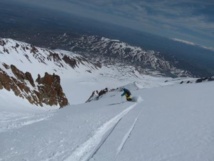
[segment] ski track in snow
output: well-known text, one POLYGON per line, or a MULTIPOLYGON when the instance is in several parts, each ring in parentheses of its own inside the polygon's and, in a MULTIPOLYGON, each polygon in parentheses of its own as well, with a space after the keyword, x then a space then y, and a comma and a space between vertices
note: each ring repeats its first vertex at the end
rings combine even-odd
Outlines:
POLYGON ((131 135, 132 132, 134 128, 139 116, 134 120, 134 121, 132 125, 126 134, 123 138, 121 143, 117 150, 117 155, 119 155, 119 154, 122 150, 126 142, 131 135))
POLYGON ((4 115, 3 119, 0 119, 0 133, 5 132, 9 130, 21 128, 21 127, 36 123, 41 121, 49 119, 52 115, 52 114, 20 114, 10 114, 3 112, 2 115, 4 115))
POLYGON ((79 147, 75 150, 71 156, 64 160, 65 161, 87 161, 91 159, 97 152, 107 139, 110 136, 114 129, 123 117, 131 111, 137 104, 138 103, 135 103, 128 108, 123 111, 119 114, 114 117, 100 127, 95 133, 95 134, 79 147))
MULTIPOLYGON (((133 130, 139 117, 141 113, 135 118, 135 119, 133 123, 128 131, 123 138, 121 143, 117 149, 117 151, 116 158, 122 150, 128 139, 130 137, 133 130)), ((140 97, 135 97, 135 99, 137 102, 141 102, 144 100, 140 97)))

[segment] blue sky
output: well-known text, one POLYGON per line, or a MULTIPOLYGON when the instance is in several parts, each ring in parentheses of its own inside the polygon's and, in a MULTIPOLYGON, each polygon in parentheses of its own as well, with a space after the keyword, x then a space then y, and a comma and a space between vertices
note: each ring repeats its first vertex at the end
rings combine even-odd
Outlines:
POLYGON ((19 2, 30 3, 33 5, 50 8, 56 10, 61 11, 68 14, 75 14, 81 16, 87 17, 106 22, 110 23, 117 24, 142 31, 151 33, 163 36, 170 38, 175 38, 181 40, 189 41, 203 46, 210 47, 214 49, 214 0, 35 0, 13 0, 19 3, 19 2))

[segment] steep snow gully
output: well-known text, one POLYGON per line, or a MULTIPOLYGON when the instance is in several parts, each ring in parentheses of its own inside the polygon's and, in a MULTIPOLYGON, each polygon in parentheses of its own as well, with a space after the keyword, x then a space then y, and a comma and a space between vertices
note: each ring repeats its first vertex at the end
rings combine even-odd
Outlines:
MULTIPOLYGON (((95 131, 94 135, 90 138, 84 143, 78 147, 76 149, 68 158, 63 161, 88 161, 93 160, 102 148, 106 146, 105 145, 110 137, 115 131, 115 130, 120 123, 130 111, 132 111, 140 102, 141 101, 137 102, 128 107, 120 113, 105 123, 95 131)), ((134 121, 130 128, 129 129, 125 134, 117 148, 117 150, 115 150, 115 157, 117 157, 122 150, 134 127, 137 121, 139 113, 134 119, 134 121)))

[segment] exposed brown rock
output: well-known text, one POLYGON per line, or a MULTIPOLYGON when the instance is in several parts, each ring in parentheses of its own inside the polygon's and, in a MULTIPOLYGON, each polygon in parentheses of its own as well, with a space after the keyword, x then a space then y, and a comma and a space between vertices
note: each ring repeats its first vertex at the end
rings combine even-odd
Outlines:
POLYGON ((39 93, 38 97, 42 100, 40 101, 47 103, 45 104, 56 105, 59 103, 60 107, 62 107, 68 105, 68 101, 63 92, 62 88, 60 84, 60 77, 56 75, 55 74, 51 75, 47 73, 45 73, 45 76, 41 78, 39 74, 36 81, 37 81, 39 85, 38 90, 39 88, 39 93), (40 85, 41 83, 42 85, 42 86, 40 85))
MULTIPOLYGON (((93 100, 98 100, 100 97, 108 92, 109 92, 108 88, 106 88, 104 89, 99 91, 97 90, 92 92, 91 96, 89 98, 86 102, 91 102, 93 100)), ((115 89, 110 90, 112 91, 115 89)))
POLYGON ((31 51, 30 52, 35 54, 36 52, 37 54, 38 50, 35 46, 31 45, 31 51))
POLYGON ((0 80, 0 89, 3 89, 3 86, 0 80))
POLYGON ((10 66, 13 73, 19 80, 24 81, 25 77, 24 73, 19 70, 13 65, 10 66))
POLYGON ((3 66, 7 69, 11 68, 7 65, 8 64, 3 63, 3 66))
POLYGON ((25 78, 29 81, 32 86, 35 87, 35 85, 32 77, 30 73, 28 72, 25 73, 25 78))
POLYGON ((24 73, 18 69, 13 65, 9 66, 5 63, 4 66, 7 70, 11 70, 15 76, 16 77, 12 77, 8 76, 6 72, 1 69, 0 70, 0 89, 12 90, 13 91, 15 95, 20 97, 25 98, 32 104, 38 105, 39 106, 43 106, 43 104, 49 105, 51 106, 55 105, 59 105, 61 108, 67 105, 68 105, 68 101, 64 93, 60 84, 60 78, 59 76, 54 74, 52 75, 45 73, 44 77, 41 77, 39 74, 37 80, 35 81, 39 84, 38 85, 36 85, 30 73, 28 72, 24 73), (33 86, 31 87, 35 87, 37 86, 37 88, 33 88, 36 90, 31 90, 31 89, 26 82, 27 81, 33 86))
POLYGON ((50 53, 48 57, 46 58, 49 60, 54 60, 56 62, 57 61, 61 61, 61 59, 57 53, 49 52, 50 53))
POLYGON ((65 55, 63 58, 63 60, 73 68, 75 68, 75 67, 77 64, 76 60, 69 57, 65 55))
POLYGON ((9 76, 3 71, 0 69, 0 82, 3 87, 4 88, 10 91, 10 84, 11 80, 9 76))
POLYGON ((50 62, 51 61, 57 62, 56 65, 60 67, 64 67, 63 66, 62 62, 61 64, 62 60, 59 55, 59 54, 51 52, 51 51, 48 52, 50 53, 47 58, 50 62))

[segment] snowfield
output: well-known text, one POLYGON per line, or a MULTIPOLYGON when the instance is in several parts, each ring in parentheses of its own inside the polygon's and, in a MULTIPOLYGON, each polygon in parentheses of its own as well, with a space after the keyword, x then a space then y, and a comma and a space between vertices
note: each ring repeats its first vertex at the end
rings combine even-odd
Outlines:
POLYGON ((77 61, 77 65, 73 68, 68 64, 64 61, 56 61, 50 58, 50 53, 57 53, 61 60, 65 55, 69 57, 77 60, 84 57, 79 55, 72 52, 58 49, 57 50, 53 50, 37 47, 35 47, 38 52, 32 54, 32 45, 27 43, 22 42, 11 39, 0 39, 6 43, 4 46, 0 45, 0 68, 6 72, 10 76, 15 77, 11 70, 4 70, 6 68, 2 65, 5 63, 9 65, 14 65, 23 72, 30 72, 34 80, 36 80, 39 74, 43 77, 46 72, 50 74, 54 73, 60 76, 61 80, 61 84, 64 92, 69 101, 70 104, 79 104, 85 102, 89 97, 94 90, 98 90, 106 88, 116 88, 123 85, 127 84, 131 82, 136 82, 140 83, 144 87, 152 87, 156 86, 165 85, 165 80, 171 78, 154 77, 140 74, 134 67, 130 66, 121 66, 120 64, 110 65, 102 65, 101 68, 97 68, 95 65, 88 61, 77 61))
MULTIPOLYGON (((138 97, 138 102, 127 102, 120 96, 121 92, 112 92, 97 101, 86 103, 71 105, 60 110, 56 109, 32 107, 25 102, 15 97, 9 92, 2 90, 0 92, 0 108, 1 112, 0 117, 0 161, 131 161, 214 161, 214 111, 213 100, 214 82, 209 83, 161 86, 150 88, 142 88, 136 91, 132 85, 128 86, 134 96, 138 97)), ((81 97, 80 91, 76 96, 81 97)), ((91 84, 86 82, 86 86, 91 84)))
MULTIPOLYGON (((42 48, 38 48, 38 53, 34 55, 28 50, 23 49, 31 46, 28 44, 8 39, 6 45, 0 48, 0 68, 4 69, 2 63, 13 64, 26 73, 29 69, 34 79, 40 74, 44 76, 44 72, 55 73, 60 76, 62 87, 68 99, 70 105, 59 110, 58 107, 39 107, 31 105, 25 100, 15 96, 12 91, 0 90, 0 161, 145 161, 214 161, 214 111, 213 100, 214 82, 208 82, 197 84, 184 84, 190 80, 193 82, 197 79, 191 78, 179 78, 175 79, 142 75, 132 67, 128 66, 121 66, 117 64, 104 66, 97 68, 91 63, 78 64, 75 68, 71 68, 66 64, 45 59, 51 51, 42 48), (94 90, 100 90, 106 88, 115 88, 124 86, 130 90, 133 96, 137 98, 138 102, 127 102, 125 98, 121 98, 121 92, 115 90, 104 95, 99 100, 88 103, 84 103, 89 97, 94 90), (10 54, 5 53, 5 46, 10 54), (46 61, 41 64, 41 60, 46 61), (183 84, 178 84, 183 80, 183 84)), ((74 57, 81 56, 70 52, 59 50, 55 50, 60 56, 67 55, 74 57)), ((7 75, 14 76, 9 71, 7 75)))

